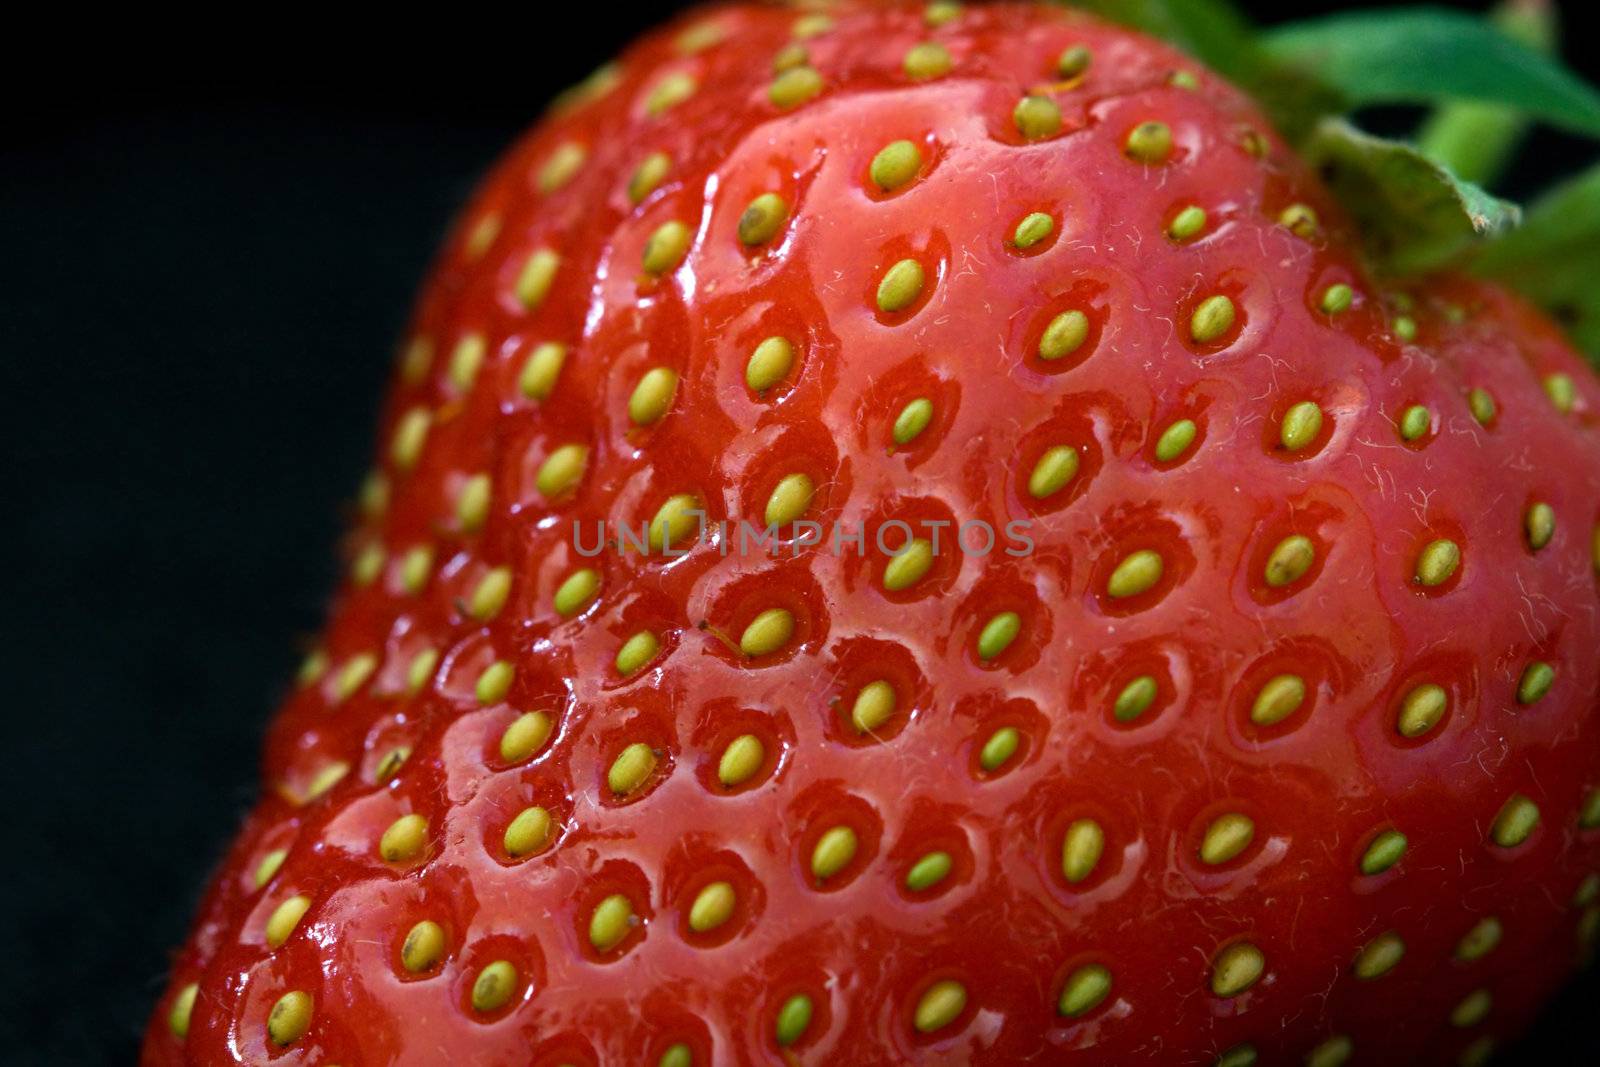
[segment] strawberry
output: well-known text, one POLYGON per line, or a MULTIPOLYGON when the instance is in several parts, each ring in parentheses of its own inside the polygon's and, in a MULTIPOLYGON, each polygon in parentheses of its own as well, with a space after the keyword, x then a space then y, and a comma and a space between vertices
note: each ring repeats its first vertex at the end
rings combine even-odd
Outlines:
POLYGON ((145 1039, 144 1064, 1013 1064, 1480 1063, 1527 1022, 1600 928, 1600 723, 1596 723, 1600 384, 1541 313, 1496 286, 1453 274, 1389 287, 1367 269, 1348 217, 1250 99, 1173 48, 1080 14, 1044 7, 844 3, 824 13, 741 6, 706 11, 641 42, 570 95, 493 171, 445 248, 410 326, 330 623, 267 738, 264 792, 212 886, 145 1039))

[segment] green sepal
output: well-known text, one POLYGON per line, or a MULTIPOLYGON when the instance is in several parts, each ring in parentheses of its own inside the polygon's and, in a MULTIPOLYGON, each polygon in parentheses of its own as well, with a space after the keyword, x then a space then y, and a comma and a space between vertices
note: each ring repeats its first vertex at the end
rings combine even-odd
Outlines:
POLYGON ((1363 239, 1370 262, 1378 272, 1390 275, 1414 274, 1443 266, 1483 240, 1506 233, 1518 224, 1521 209, 1454 175, 1411 145, 1366 134, 1341 119, 1324 119, 1306 140, 1302 152, 1346 208, 1363 239))
POLYGON ((1503 282, 1524 293, 1559 320, 1579 346, 1600 362, 1600 165, 1552 190, 1530 207, 1521 228, 1484 248, 1472 265, 1477 274, 1503 282))
POLYGON ((1513 39, 1482 18, 1440 9, 1408 8, 1387 11, 1346 13, 1293 23, 1265 33, 1260 38, 1267 57, 1301 72, 1339 94, 1348 108, 1379 104, 1424 104, 1468 100, 1510 106, 1530 117, 1571 132, 1600 137, 1600 94, 1554 59, 1513 39))

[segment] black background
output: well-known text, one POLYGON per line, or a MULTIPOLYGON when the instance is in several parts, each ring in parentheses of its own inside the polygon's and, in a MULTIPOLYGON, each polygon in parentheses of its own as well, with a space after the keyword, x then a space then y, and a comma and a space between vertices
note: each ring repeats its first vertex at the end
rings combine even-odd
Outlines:
MULTIPOLYGON (((0 366, 7 461, 0 465, 3 702, 0 903, 0 1060, 17 1063, 130 1063, 171 948, 182 939, 202 882, 255 793, 259 734, 298 659, 297 637, 317 629, 346 503, 366 465, 377 404, 397 333, 435 244, 475 177, 548 100, 674 6, 605 4, 603 12, 558 29, 553 7, 539 6, 542 22, 408 25, 392 7, 382 28, 321 24, 185 27, 164 38, 147 26, 98 24, 0 104, 0 366)), ((1565 995, 1512 1062, 1599 1063, 1600 1037, 1589 1009, 1600 987, 1592 975, 1565 995)), ((1594 157, 1592 146, 1542 133, 1508 179, 1519 194, 1594 157)), ((1245 4, 1266 21, 1335 8, 1334 4, 1245 4)))

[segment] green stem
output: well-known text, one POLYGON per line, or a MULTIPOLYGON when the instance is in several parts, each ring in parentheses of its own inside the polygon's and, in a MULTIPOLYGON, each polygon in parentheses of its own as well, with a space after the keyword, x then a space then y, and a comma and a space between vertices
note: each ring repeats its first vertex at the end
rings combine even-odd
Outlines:
MULTIPOLYGON (((1529 122, 1516 110, 1493 104, 1466 102, 1441 105, 1429 116, 1417 134, 1419 149, 1463 179, 1487 187, 1500 175, 1526 131, 1529 122)), ((1527 46, 1546 53, 1554 52, 1557 38, 1557 15, 1549 0, 1504 0, 1490 16, 1500 32, 1527 46)))

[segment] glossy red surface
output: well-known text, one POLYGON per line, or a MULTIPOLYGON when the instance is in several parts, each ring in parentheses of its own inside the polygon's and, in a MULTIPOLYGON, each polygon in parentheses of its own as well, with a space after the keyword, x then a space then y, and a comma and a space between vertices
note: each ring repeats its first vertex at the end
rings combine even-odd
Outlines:
POLYGON ((1297 1063, 1328 1038, 1348 1036, 1356 1063, 1453 1063, 1475 1043, 1515 1033, 1580 954, 1578 886, 1600 866, 1600 838, 1578 816, 1600 774, 1594 532, 1600 501, 1599 385, 1551 327, 1498 291, 1451 280, 1413 291, 1416 342, 1397 339, 1387 295, 1360 271, 1323 190, 1269 133, 1264 158, 1246 149, 1266 122, 1240 95, 1163 46, 1054 9, 978 5, 934 28, 918 5, 843 5, 805 46, 825 88, 789 112, 768 101, 773 63, 802 15, 768 7, 704 11, 628 51, 607 86, 552 113, 496 167, 445 249, 406 340, 433 354, 394 385, 379 458, 388 498, 351 532, 350 554, 381 546, 382 571, 338 591, 323 644, 330 667, 289 696, 266 744, 265 791, 212 890, 147 1035, 144 1064, 651 1064, 681 1041, 697 1063, 1207 1064, 1244 1042, 1266 1063, 1297 1063), (646 522, 669 495, 695 493, 713 519, 758 519, 775 483, 799 471, 819 486, 807 519, 874 528, 890 518, 1029 523, 1030 555, 944 553, 910 590, 884 592, 881 552, 742 554, 713 539, 675 560, 614 551, 579 559, 571 528, 646 522), (723 642, 772 606, 795 614, 795 637, 778 653, 749 660, 723 642), (666 417, 645 429, 629 424, 627 400, 643 372, 663 365, 682 378, 666 417), (1393 726, 1400 700, 1422 681, 1445 687, 1450 710, 1424 738, 1404 740, 1393 726), (1265 974, 1242 996, 1213 995, 1212 960, 1242 940, 1264 953, 1265 974), (1197 854, 1210 820, 1234 811, 1255 821, 1254 841, 1234 860, 1208 868, 1197 854), (744 384, 749 352, 774 333, 795 343, 794 369, 764 396, 744 384), (924 146, 917 179, 887 194, 867 178, 877 149, 902 137, 924 146), (551 450, 572 442, 592 450, 576 492, 547 501, 534 477, 551 450), (1276 726, 1249 721, 1256 690, 1286 671, 1305 678, 1309 699, 1276 726), (541 803, 559 824, 547 848, 513 861, 500 842, 512 816, 541 803), (497 751, 506 724, 536 708, 555 718, 549 744, 513 767, 497 751), (769 191, 791 206, 778 237, 752 251, 735 234, 745 204, 769 191), (1067 975, 1090 963, 1110 969, 1110 996, 1078 1019, 1056 1010, 1067 975), (647 238, 670 219, 693 230, 686 260, 660 279, 639 269, 647 238), (918 998, 943 978, 966 986, 966 1009, 932 1035, 911 1026, 918 998), (1090 314, 1089 341, 1055 364, 1035 353, 1046 323, 1071 306, 1090 314), (286 1049, 269 1043, 265 1022, 277 998, 296 988, 312 995, 310 1028, 286 1049), (1291 532, 1313 540, 1315 565, 1283 590, 1261 578, 1267 554, 1291 532), (1043 502, 1025 487, 1038 456, 1058 443, 1079 449, 1078 476, 1043 502), (1151 590, 1117 601, 1105 589, 1118 560, 1148 547, 1167 564, 1151 590), (884 271, 907 256, 926 270, 920 299, 892 316, 873 304, 884 271), (1104 828, 1104 853, 1083 881, 1061 872, 1066 827, 1087 818, 1104 828), (641 921, 604 955, 586 936, 593 906, 620 892, 641 921), (546 340, 570 346, 553 393, 536 402, 518 388, 529 353, 546 340), (430 822, 425 855, 396 865, 377 855, 383 829, 413 811, 430 822), (694 894, 718 879, 736 887, 734 918, 708 936, 686 925, 694 894), (1060 103, 1063 132, 1025 145, 1010 115, 1032 89, 1060 103), (444 960, 416 977, 399 963, 405 932, 426 917, 446 931, 444 960), (757 777, 730 791, 715 776, 724 745, 748 732, 767 748, 757 777), (864 737, 846 719, 859 688, 881 678, 899 697, 890 722, 864 737), (516 996, 487 1016, 470 1007, 472 981, 496 958, 517 966, 516 996), (659 753, 646 785, 620 799, 605 784, 613 759, 637 740, 659 753), (1489 826, 1513 793, 1538 804, 1539 826, 1515 849, 1492 844, 1489 826), (1217 292, 1237 303, 1235 327, 1206 348, 1188 341, 1189 314, 1217 292), (837 824, 857 832, 855 858, 822 884, 808 870, 815 841, 837 824), (1422 546, 1442 536, 1463 548, 1457 575, 1425 591, 1411 577, 1422 546), (554 590, 581 565, 602 571, 599 600, 570 620, 552 610, 554 590), (1172 127, 1173 158, 1150 167, 1124 157, 1123 138, 1149 119, 1172 127), (1325 411, 1317 439, 1292 455, 1276 444, 1283 412, 1309 398, 1325 411), (532 311, 514 293, 523 264, 541 247, 562 257, 548 296, 532 311), (1402 962, 1375 981, 1351 974, 1359 949, 1389 930, 1406 943, 1402 962), (506 606, 485 625, 465 612, 480 578, 499 565, 513 575, 506 606), (779 1007, 797 992, 814 998, 812 1023, 788 1050, 773 1038, 779 1007), (922 895, 902 887, 907 869, 933 848, 952 853, 952 875, 922 895), (636 676, 618 677, 616 651, 638 629, 659 633, 662 651, 636 676), (975 650, 986 620, 1009 609, 1023 622, 1016 642, 988 663, 975 650), (390 439, 410 410, 432 413, 415 467, 395 463, 390 439), (462 529, 457 500, 468 477, 486 471, 491 501, 481 532, 462 529), (1110 713, 1124 684, 1145 673, 1159 683, 1151 710, 1129 724, 1110 713), (901 58, 924 39, 949 49, 950 74, 913 83, 901 58), (1457 940, 1487 915, 1503 926, 1500 946, 1472 964, 1452 958, 1457 940), (894 417, 916 396, 935 401, 931 425, 907 446, 891 447, 894 417), (1362 851, 1389 827, 1411 844, 1387 873, 1360 874, 1362 851), (311 908, 279 949, 265 943, 267 917, 295 893, 311 908), (653 150, 673 158, 662 185, 634 207, 628 179, 653 150), (1536 553, 1524 543, 1523 511, 1536 500, 1554 507, 1555 537, 1536 553), (1290 202, 1314 204, 1328 235, 1308 242, 1275 222, 1290 202), (1001 725, 1021 731, 1017 756, 986 774, 976 752, 1001 725), (645 103, 662 79, 684 72, 699 88, 658 118, 645 103), (1155 438, 1183 416, 1200 431, 1182 458, 1157 462, 1155 438), (516 667, 506 699, 479 705, 477 676, 497 658, 516 667), (537 175, 564 144, 585 149, 569 182, 541 192, 537 175), (1054 234, 1024 254, 1007 241, 1030 211, 1053 215, 1054 234), (1534 659, 1556 669, 1548 696, 1519 706, 1518 679, 1534 659), (1056 56, 1079 43, 1095 57, 1082 81, 1051 84, 1056 56), (1209 214, 1202 236, 1178 245, 1162 230, 1190 202, 1209 214), (476 375, 451 375, 451 352, 472 333, 487 343, 476 375), (1402 442, 1395 421, 1414 402, 1434 411, 1424 439, 1402 442), (420 594, 405 589, 404 554, 424 545, 433 564, 420 594), (186 1039, 168 1028, 174 995, 199 982, 186 1039), (1480 988, 1493 997, 1483 1021, 1455 1027, 1451 1011, 1480 988), (1355 307, 1334 317, 1315 307, 1331 282, 1355 287, 1355 307), (1573 410, 1558 412, 1540 382, 1556 372, 1577 384, 1573 410), (376 657, 372 676, 341 701, 340 674, 359 655, 376 657), (406 694, 407 668, 424 648, 442 657, 421 690, 406 694), (377 764, 397 744, 413 751, 392 782, 375 783, 377 764), (1493 394, 1497 417, 1481 427, 1465 400, 1475 386, 1493 394), (722 39, 686 53, 677 35, 703 23, 722 39), (317 775, 342 762, 350 772, 306 803, 317 775), (288 857, 261 889, 253 872, 274 848, 288 857))

